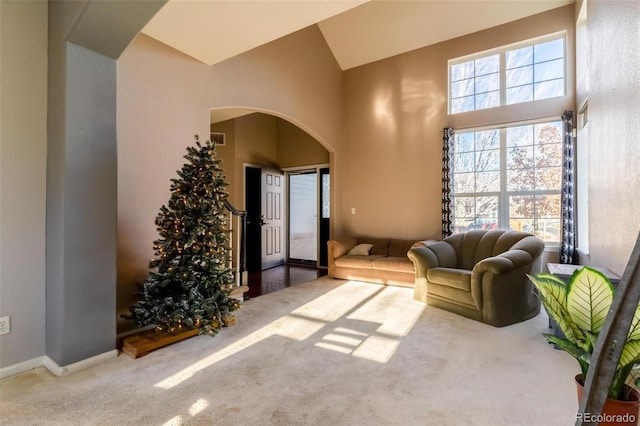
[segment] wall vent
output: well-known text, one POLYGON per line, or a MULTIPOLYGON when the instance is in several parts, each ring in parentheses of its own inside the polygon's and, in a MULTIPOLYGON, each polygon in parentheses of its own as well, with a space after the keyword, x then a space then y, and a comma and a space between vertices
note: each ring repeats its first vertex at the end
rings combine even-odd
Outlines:
POLYGON ((225 133, 213 132, 211 132, 210 140, 216 145, 223 146, 225 145, 225 133))

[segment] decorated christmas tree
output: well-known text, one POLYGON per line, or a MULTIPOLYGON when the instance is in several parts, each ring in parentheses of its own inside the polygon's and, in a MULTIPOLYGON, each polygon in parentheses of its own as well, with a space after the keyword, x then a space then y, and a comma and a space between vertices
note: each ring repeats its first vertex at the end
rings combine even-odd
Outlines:
POLYGON ((155 256, 148 265, 151 270, 142 287, 141 298, 131 309, 131 314, 126 316, 140 326, 155 324, 163 331, 171 332, 181 328, 198 329, 199 333, 213 335, 234 317, 232 313, 239 307, 239 301, 228 296, 235 278, 229 267, 229 254, 227 227, 228 217, 224 210, 224 203, 228 196, 226 189, 227 183, 220 167, 220 160, 215 160, 215 145, 209 141, 201 144, 196 134, 194 147, 188 147, 185 157, 187 162, 178 173, 179 178, 171 180, 171 195, 167 206, 163 205, 155 221, 161 238, 154 241, 155 256))

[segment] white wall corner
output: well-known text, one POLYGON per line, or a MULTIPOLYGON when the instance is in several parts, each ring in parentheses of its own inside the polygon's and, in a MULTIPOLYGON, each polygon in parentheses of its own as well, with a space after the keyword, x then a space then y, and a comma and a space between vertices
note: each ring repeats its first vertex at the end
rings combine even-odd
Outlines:
POLYGON ((0 368, 0 379, 11 376, 19 374, 33 369, 43 366, 44 357, 39 357, 29 360, 25 361, 15 364, 0 368))
POLYGON ((579 260, 579 264, 584 265, 590 265, 590 254, 586 251, 582 250, 579 248, 577 248, 577 252, 579 260))
POLYGON ((60 366, 46 355, 44 358, 43 364, 50 372, 59 377, 66 376, 113 358, 118 357, 118 350, 114 349, 114 350, 85 359, 65 366, 60 366))

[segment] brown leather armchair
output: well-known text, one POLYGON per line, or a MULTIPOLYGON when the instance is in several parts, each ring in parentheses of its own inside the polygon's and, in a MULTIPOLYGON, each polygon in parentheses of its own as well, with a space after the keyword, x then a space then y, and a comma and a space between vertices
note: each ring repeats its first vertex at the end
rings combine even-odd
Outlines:
POLYGON ((525 274, 539 273, 541 266, 541 256, 544 250, 544 241, 530 234, 516 231, 490 230, 492 231, 474 230, 448 237, 441 241, 425 241, 423 246, 416 246, 410 249, 407 256, 414 262, 415 272, 414 298, 429 305, 441 308, 475 320, 499 327, 527 320, 537 315, 540 310, 540 301, 533 291, 533 286, 525 274))

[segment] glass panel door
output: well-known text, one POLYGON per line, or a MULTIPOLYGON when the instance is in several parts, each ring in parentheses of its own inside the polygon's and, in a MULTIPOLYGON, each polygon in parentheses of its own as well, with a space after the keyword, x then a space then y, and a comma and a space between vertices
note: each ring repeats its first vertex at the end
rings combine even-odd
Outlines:
POLYGON ((309 261, 316 262, 318 258, 317 248, 318 244, 317 239, 318 219, 317 215, 318 211, 318 193, 317 171, 289 175, 289 261, 309 261))

